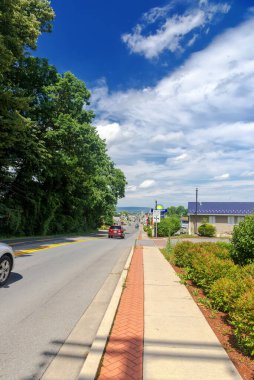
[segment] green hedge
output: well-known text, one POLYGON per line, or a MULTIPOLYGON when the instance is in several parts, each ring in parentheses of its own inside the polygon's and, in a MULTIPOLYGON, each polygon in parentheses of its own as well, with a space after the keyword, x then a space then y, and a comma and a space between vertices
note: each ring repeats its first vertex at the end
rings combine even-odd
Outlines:
POLYGON ((236 338, 239 345, 245 353, 249 355, 254 356, 254 288, 248 290, 237 299, 235 304, 234 309, 230 314, 230 321, 234 328, 234 334, 236 338))
POLYGON ((240 222, 238 226, 234 226, 232 237, 232 257, 235 263, 242 265, 250 264, 250 263, 254 262, 254 214, 252 215, 246 216, 244 220, 240 222))
POLYGON ((200 254, 193 257, 191 265, 191 269, 189 273, 193 282, 204 289, 207 294, 212 284, 218 279, 222 277, 225 277, 230 270, 235 265, 231 259, 221 259, 210 253, 205 252, 200 254))
POLYGON ((184 241, 176 244, 174 251, 175 258, 177 266, 182 267, 191 267, 193 256, 197 255, 201 253, 211 253, 217 257, 222 259, 226 259, 226 258, 230 259, 230 250, 229 246, 221 246, 220 244, 207 242, 197 243, 193 243, 189 241, 184 241))
POLYGON ((226 277, 222 277, 213 283, 209 292, 209 298, 211 298, 213 307, 221 311, 227 312, 235 310, 235 303, 239 297, 243 295, 247 291, 254 287, 254 278, 243 278, 239 277, 237 282, 231 278, 226 277))
POLYGON ((218 310, 229 313, 229 320, 234 328, 234 334, 239 345, 246 354, 254 356, 254 263, 243 266, 235 264, 230 257, 231 249, 231 245, 227 243, 192 243, 188 241, 184 241, 176 244, 171 253, 171 257, 174 257, 174 262, 177 266, 186 268, 186 276, 203 289, 210 300, 212 306, 218 310))
POLYGON ((168 217, 166 217, 161 219, 160 223, 158 223, 157 230, 157 235, 160 237, 167 237, 172 236, 181 228, 181 224, 180 217, 176 215, 172 215, 168 217))
POLYGON ((150 226, 145 226, 144 224, 143 229, 146 233, 147 231, 147 235, 150 237, 152 237, 152 227, 150 226))
POLYGON ((216 228, 211 224, 207 223, 203 223, 205 224, 200 225, 198 229, 198 231, 199 235, 203 236, 210 237, 214 236, 216 232, 216 228))

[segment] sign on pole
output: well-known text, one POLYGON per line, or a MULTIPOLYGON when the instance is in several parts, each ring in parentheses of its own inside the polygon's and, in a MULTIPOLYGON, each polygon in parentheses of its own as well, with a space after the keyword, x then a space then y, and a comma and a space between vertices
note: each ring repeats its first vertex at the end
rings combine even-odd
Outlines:
POLYGON ((161 210, 153 210, 153 223, 159 223, 160 221, 161 216, 160 211, 161 210))

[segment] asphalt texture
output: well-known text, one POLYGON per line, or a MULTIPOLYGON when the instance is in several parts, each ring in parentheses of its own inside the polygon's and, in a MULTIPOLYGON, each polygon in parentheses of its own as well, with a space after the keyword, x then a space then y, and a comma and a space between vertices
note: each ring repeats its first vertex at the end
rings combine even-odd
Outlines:
MULTIPOLYGON (((15 261, 15 268, 10 278, 9 284, 0 289, 1 310, 0 315, 0 379, 7 380, 35 380, 40 379, 44 372, 80 319, 92 304, 96 295, 100 290, 114 268, 119 267, 119 276, 115 275, 115 286, 138 232, 131 228, 127 228, 126 239, 108 239, 104 233, 99 236, 55 239, 39 239, 35 242, 27 241, 12 242, 15 249, 19 254, 15 261)), ((104 290, 103 303, 97 313, 96 306, 92 309, 94 318, 89 327, 89 339, 95 334, 111 297, 114 287, 111 280, 110 288, 104 290)), ((81 363, 83 358, 77 357, 74 362, 81 363)))

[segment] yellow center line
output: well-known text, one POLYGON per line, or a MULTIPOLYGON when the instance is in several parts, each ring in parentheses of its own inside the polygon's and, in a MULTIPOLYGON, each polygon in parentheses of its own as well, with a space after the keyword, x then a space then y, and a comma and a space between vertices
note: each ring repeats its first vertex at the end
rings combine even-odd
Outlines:
POLYGON ((56 248, 61 246, 65 246, 82 242, 87 242, 91 240, 99 240, 100 238, 93 237, 93 238, 88 237, 87 239, 79 239, 75 241, 71 242, 61 243, 56 243, 45 246, 29 249, 22 250, 15 252, 15 256, 19 256, 24 255, 35 252, 48 249, 56 248))

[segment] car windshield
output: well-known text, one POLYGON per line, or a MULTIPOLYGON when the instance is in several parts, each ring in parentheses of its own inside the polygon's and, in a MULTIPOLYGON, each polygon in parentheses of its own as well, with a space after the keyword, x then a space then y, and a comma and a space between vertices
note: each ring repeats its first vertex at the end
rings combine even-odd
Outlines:
POLYGON ((121 229, 121 226, 111 226, 110 229, 116 230, 121 229))

